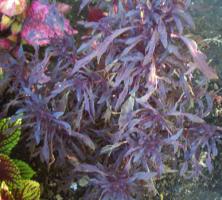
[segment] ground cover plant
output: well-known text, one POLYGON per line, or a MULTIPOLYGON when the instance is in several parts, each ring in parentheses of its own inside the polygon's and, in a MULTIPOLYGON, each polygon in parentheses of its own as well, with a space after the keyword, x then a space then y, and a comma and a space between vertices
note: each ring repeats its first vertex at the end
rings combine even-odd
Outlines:
POLYGON ((20 160, 12 159, 9 156, 12 150, 18 142, 20 138, 21 132, 21 120, 18 120, 12 124, 10 119, 5 118, 0 120, 0 186, 0 199, 5 200, 40 200, 40 187, 39 183, 34 181, 30 180, 34 175, 35 173, 29 165, 24 162, 20 160))
POLYGON ((84 0, 80 2, 79 17, 86 8, 89 14, 77 22, 84 31, 78 31, 71 26, 69 22, 63 15, 71 9, 67 4, 50 3, 44 0, 34 0, 29 3, 25 1, 14 1, 24 5, 22 10, 17 10, 13 13, 8 13, 7 0, 0 4, 0 11, 2 15, 2 29, 13 34, 12 20, 22 19, 18 31, 14 33, 19 39, 11 45, 7 34, 2 36, 1 66, 4 73, 3 81, 8 85, 2 89, 2 94, 9 93, 13 96, 5 103, 1 113, 1 117, 13 113, 13 119, 22 118, 24 130, 23 134, 26 145, 32 157, 40 158, 50 169, 55 166, 66 168, 69 174, 64 182, 75 191, 80 191, 77 198, 88 199, 117 199, 121 200, 138 199, 146 199, 155 189, 155 181, 159 179, 166 174, 174 172, 185 178, 191 178, 200 176, 206 167, 211 172, 213 168, 212 161, 218 154, 217 145, 220 141, 222 129, 216 125, 207 123, 205 119, 210 113, 213 107, 214 92, 208 90, 208 82, 218 78, 216 71, 208 65, 207 58, 200 50, 196 42, 186 35, 193 29, 195 25, 188 11, 190 0, 129 0, 97 1, 84 0))

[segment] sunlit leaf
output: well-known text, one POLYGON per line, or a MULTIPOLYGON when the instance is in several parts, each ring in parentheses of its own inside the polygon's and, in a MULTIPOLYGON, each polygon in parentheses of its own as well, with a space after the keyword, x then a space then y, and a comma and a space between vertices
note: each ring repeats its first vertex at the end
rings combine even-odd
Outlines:
POLYGON ((31 180, 20 180, 18 183, 18 187, 12 189, 13 196, 14 196, 16 200, 39 200, 40 198, 40 187, 39 183, 31 180))
POLYGON ((19 127, 21 124, 21 119, 17 120, 15 123, 11 123, 10 120, 10 119, 5 118, 0 120, 0 153, 8 155, 12 152, 11 151, 15 146, 18 142, 20 138, 21 132, 20 127, 19 127), (12 131, 7 131, 10 130, 12 131))
POLYGON ((19 169, 20 174, 22 179, 31 179, 35 174, 34 170, 26 163, 20 160, 13 160, 13 161, 18 169, 19 169))
POLYGON ((19 170, 13 162, 8 156, 1 154, 0 155, 0 181, 5 181, 7 183, 14 183, 20 178, 20 174, 19 170))

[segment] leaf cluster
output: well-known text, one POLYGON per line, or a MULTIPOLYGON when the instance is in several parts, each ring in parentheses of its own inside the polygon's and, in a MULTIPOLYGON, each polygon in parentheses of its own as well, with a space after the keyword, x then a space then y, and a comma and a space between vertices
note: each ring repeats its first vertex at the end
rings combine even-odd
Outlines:
POLYGON ((12 150, 18 142, 21 134, 20 125, 21 127, 21 120, 17 120, 13 123, 11 119, 6 118, 0 120, 0 199, 17 200, 36 200, 40 199, 40 187, 39 183, 34 181, 30 180, 34 175, 35 173, 29 165, 24 162, 20 160, 14 160, 9 157, 12 150))
MULTIPOLYGON (((70 34, 54 35, 47 38, 48 47, 40 48, 41 43, 35 43, 31 52, 26 50, 24 46, 20 46, 16 59, 8 54, 1 54, 1 64, 6 74, 12 78, 12 87, 16 94, 14 102, 19 108, 16 113, 17 118, 22 116, 27 133, 28 140, 27 145, 33 155, 37 155, 50 166, 55 163, 59 165, 71 165, 74 179, 86 187, 84 199, 117 199, 121 200, 138 199, 143 199, 144 190, 155 190, 154 182, 164 174, 178 171, 180 175, 189 178, 201 175, 204 168, 213 171, 212 160, 218 154, 217 145, 221 138, 221 128, 207 123, 205 119, 211 111, 213 106, 213 92, 208 92, 208 84, 209 80, 218 78, 215 70, 208 65, 206 56, 199 49, 195 41, 188 37, 186 33, 195 26, 188 11, 190 0, 115 0, 113 1, 100 1, 94 2, 94 8, 90 7, 90 19, 78 23, 86 30, 76 43, 70 34), (99 18, 91 16, 93 9, 103 11, 99 18)), ((32 12, 40 18, 53 17, 46 20, 53 28, 57 23, 59 12, 52 12, 50 3, 43 5, 48 15, 32 12)), ((80 6, 80 11, 92 1, 83 0, 80 6)), ((36 29, 32 38, 37 39, 42 30, 36 29)))

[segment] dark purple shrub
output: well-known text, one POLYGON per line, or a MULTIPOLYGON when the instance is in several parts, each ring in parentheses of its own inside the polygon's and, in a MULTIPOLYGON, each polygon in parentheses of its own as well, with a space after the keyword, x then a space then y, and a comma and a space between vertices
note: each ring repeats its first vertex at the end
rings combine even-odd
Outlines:
MULTIPOLYGON (((146 188, 154 189, 153 180, 170 171, 179 169, 180 176, 190 177, 199 176, 205 167, 212 171, 212 159, 218 154, 216 145, 221 136, 221 128, 207 123, 204 118, 208 116, 213 107, 212 92, 208 92, 208 80, 217 78, 217 74, 207 63, 205 55, 199 50, 195 42, 186 36, 185 32, 194 27, 192 19, 187 11, 189 4, 188 0, 153 0, 147 1, 127 0, 111 1, 103 1, 94 7, 107 13, 99 19, 79 22, 87 30, 80 41, 80 45, 76 45, 69 33, 59 34, 46 39, 51 44, 42 51, 35 45, 35 52, 31 54, 20 48, 17 59, 3 55, 2 65, 7 73, 13 77, 13 88, 17 95, 16 102, 20 109, 16 112, 23 115, 24 126, 29 127, 28 137, 30 150, 36 155, 40 154, 41 158, 50 166, 55 162, 64 165, 68 162, 74 166, 74 181, 87 175, 88 183, 84 197, 86 199, 111 199, 115 200, 142 199, 146 188)), ((90 1, 84 0, 81 5, 81 11, 90 1)))

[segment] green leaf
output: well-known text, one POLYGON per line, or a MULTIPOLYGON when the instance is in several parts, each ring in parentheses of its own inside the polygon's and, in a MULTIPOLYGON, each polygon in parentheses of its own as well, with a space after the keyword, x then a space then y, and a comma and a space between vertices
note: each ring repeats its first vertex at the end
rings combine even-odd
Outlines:
POLYGON ((20 160, 13 160, 13 161, 17 167, 19 169, 20 173, 22 179, 30 179, 35 175, 35 171, 26 163, 20 160))
POLYGON ((15 147, 19 140, 20 139, 21 131, 20 127, 21 123, 21 119, 18 119, 15 123, 11 123, 10 120, 10 118, 5 118, 0 120, 0 153, 8 155, 12 152, 10 151, 15 147))
POLYGON ((10 158, 6 155, 0 154, 0 181, 5 181, 7 183, 16 183, 17 181, 20 177, 19 169, 17 167, 10 158))
POLYGON ((19 181, 19 185, 18 187, 13 189, 12 191, 13 195, 16 200, 39 200, 40 198, 40 184, 37 182, 30 180, 21 180, 19 181))

